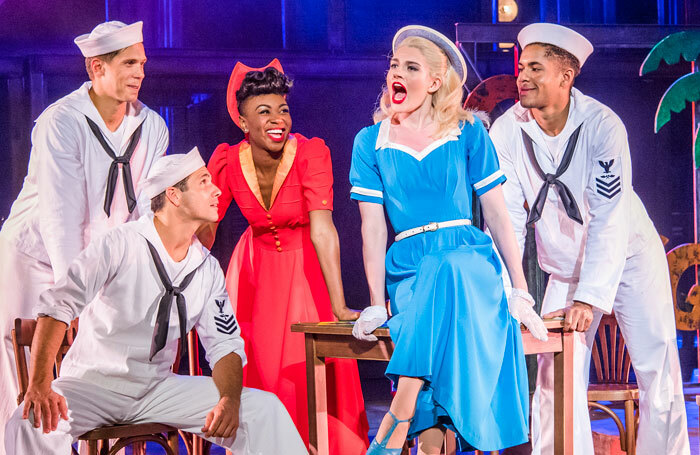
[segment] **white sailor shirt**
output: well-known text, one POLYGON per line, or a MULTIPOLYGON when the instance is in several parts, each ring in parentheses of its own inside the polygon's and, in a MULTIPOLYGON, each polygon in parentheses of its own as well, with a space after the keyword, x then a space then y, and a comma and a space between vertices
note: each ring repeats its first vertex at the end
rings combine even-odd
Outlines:
POLYGON ((167 376, 175 359, 180 332, 176 304, 172 304, 166 346, 149 361, 149 357, 158 304, 165 290, 159 277, 146 241, 154 245, 174 286, 178 285, 191 270, 198 269, 192 280, 183 292, 187 309, 187 332, 195 327, 206 352, 206 359, 212 367, 223 357, 234 351, 245 362, 244 343, 226 291, 224 276, 217 260, 193 237, 186 259, 176 263, 167 253, 153 224, 153 218, 148 215, 136 221, 114 228, 93 242, 71 263, 65 276, 53 287, 42 294, 34 314, 46 316, 68 323, 80 315, 80 326, 77 337, 63 361, 61 376, 83 378, 111 390, 132 396, 141 396, 156 382, 167 376))
MULTIPOLYGON (((566 299, 588 303, 607 313, 611 311, 626 259, 640 252, 648 239, 657 234, 640 199, 632 187, 631 160, 626 130, 620 118, 608 107, 572 87, 569 117, 561 134, 567 139, 581 124, 581 130, 571 163, 566 172, 559 178, 571 191, 582 215, 583 225, 569 218, 554 187, 550 186, 541 219, 534 224, 539 264, 550 276, 550 287, 560 284, 566 299)), ((524 204, 532 207, 543 182, 531 163, 523 141, 521 129, 525 131, 533 141, 534 153, 544 173, 555 173, 563 153, 550 153, 540 128, 528 110, 517 103, 495 121, 489 133, 498 154, 501 167, 507 178, 503 188, 507 206, 522 253, 524 247, 527 214, 524 204)), ((562 139, 559 146, 566 147, 567 141, 562 139)))

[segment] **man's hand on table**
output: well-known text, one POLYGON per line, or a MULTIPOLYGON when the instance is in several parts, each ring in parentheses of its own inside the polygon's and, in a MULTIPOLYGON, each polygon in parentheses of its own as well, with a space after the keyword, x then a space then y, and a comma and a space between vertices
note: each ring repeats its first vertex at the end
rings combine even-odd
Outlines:
POLYGON ((209 438, 219 437, 228 438, 235 436, 236 431, 239 426, 239 415, 240 401, 230 397, 222 397, 217 404, 207 415, 204 427, 201 430, 204 435, 209 438))
POLYGON ((564 331, 572 331, 585 332, 590 326, 593 320, 593 313, 591 305, 580 301, 574 301, 573 305, 544 315, 543 318, 547 318, 564 317, 564 331))
POLYGON ((68 411, 65 398, 51 389, 50 382, 45 385, 38 385, 30 384, 24 397, 23 419, 29 419, 30 409, 34 408, 34 419, 33 423, 34 427, 39 428, 43 421, 43 432, 46 433, 56 430, 60 418, 68 421, 68 411))

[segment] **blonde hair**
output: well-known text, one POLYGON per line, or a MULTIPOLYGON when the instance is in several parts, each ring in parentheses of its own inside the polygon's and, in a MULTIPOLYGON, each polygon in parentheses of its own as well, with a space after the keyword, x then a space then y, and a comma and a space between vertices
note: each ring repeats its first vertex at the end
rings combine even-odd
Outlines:
MULTIPOLYGON (((438 126, 434 138, 438 139, 447 135, 449 131, 458 126, 460 122, 467 120, 472 125, 474 121, 474 114, 462 108, 462 98, 463 94, 461 80, 449 61, 445 53, 436 44, 422 37, 412 36, 404 40, 399 47, 408 46, 419 50, 425 58, 432 77, 441 77, 442 83, 438 90, 431 95, 431 113, 438 126)), ((374 122, 377 123, 388 117, 392 117, 394 113, 391 108, 390 94, 386 84, 382 90, 378 104, 373 116, 374 122)))

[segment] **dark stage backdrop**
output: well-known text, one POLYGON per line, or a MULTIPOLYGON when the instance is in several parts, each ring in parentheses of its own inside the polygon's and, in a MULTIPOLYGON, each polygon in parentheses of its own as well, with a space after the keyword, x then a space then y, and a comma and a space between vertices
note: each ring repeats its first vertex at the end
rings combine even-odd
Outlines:
MULTIPOLYGON (((324 139, 332 151, 335 182, 335 204, 334 219, 340 236, 342 268, 348 305, 361 309, 369 303, 362 264, 359 215, 356 204, 349 199, 348 175, 354 134, 369 123, 383 80, 393 31, 412 22, 434 27, 453 38, 455 22, 491 22, 491 0, 449 1, 405 0, 399 3, 363 0, 264 0, 187 2, 183 0, 104 1, 52 0, 0 0, 0 217, 6 217, 26 172, 33 119, 50 103, 73 91, 86 79, 83 61, 71 40, 105 19, 144 20, 145 43, 149 60, 140 99, 164 116, 171 130, 171 152, 182 153, 196 145, 207 158, 220 142, 237 143, 243 137, 226 112, 225 92, 229 74, 237 60, 258 67, 278 56, 294 81, 290 102, 295 132, 324 139)), ((657 136, 652 131, 657 102, 671 82, 689 69, 689 64, 666 68, 642 79, 637 73, 646 51, 597 50, 586 64, 575 86, 614 109, 627 127, 632 155, 634 184, 659 232, 671 239, 670 246, 692 241, 692 174, 690 113, 675 115, 657 136)), ((226 270, 232 249, 247 224, 234 204, 222 224, 213 252, 226 270)), ((618 0, 617 19, 620 23, 653 23, 657 20, 656 1, 648 0, 634 2, 618 0)), ((512 71, 512 55, 493 51, 490 46, 480 46, 477 66, 484 77, 512 71)), ((540 2, 533 0, 520 0, 522 22, 538 20, 540 2)), ((589 9, 579 11, 584 3, 571 0, 571 22, 585 22, 589 9)), ((684 0, 689 5, 698 0, 684 0)))

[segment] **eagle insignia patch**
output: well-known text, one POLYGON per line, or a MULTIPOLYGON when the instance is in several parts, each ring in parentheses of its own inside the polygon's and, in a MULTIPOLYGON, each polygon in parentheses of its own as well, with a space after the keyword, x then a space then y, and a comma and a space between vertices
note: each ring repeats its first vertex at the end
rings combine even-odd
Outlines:
POLYGON ((603 172, 595 178, 595 187, 597 194, 598 194, 610 200, 622 192, 621 183, 622 185, 621 178, 618 172, 613 171, 612 169, 615 164, 616 159, 611 159, 607 161, 598 161, 599 168, 596 169, 603 172))
POLYGON ((224 313, 223 309, 226 303, 226 300, 215 300, 216 305, 219 309, 219 314, 215 315, 214 319, 217 330, 218 331, 223 334, 229 335, 233 334, 238 327, 236 320, 233 314, 228 314, 224 313))

